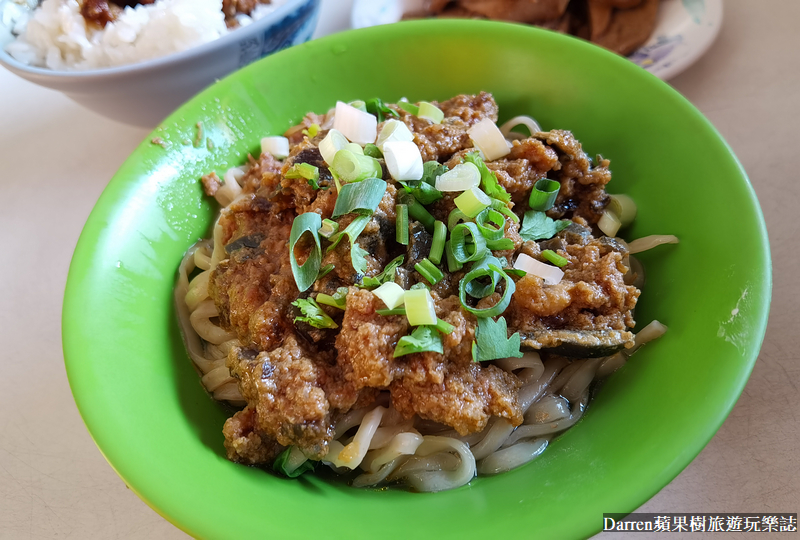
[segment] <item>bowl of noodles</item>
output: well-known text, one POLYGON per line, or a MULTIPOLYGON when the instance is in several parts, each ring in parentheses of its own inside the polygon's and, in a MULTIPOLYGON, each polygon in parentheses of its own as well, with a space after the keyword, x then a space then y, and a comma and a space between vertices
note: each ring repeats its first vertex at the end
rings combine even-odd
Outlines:
POLYGON ((178 527, 195 536, 306 538, 313 535, 402 538, 415 534, 446 537, 585 537, 601 529, 603 512, 631 512, 668 483, 708 442, 730 411, 746 382, 763 338, 772 284, 765 225, 752 188, 733 153, 704 117, 668 86, 610 53, 549 31, 481 21, 418 21, 339 34, 276 54, 230 76, 190 101, 151 134, 115 175, 86 224, 70 268, 63 313, 64 350, 70 385, 86 425, 105 457, 136 494, 178 527), (618 313, 585 306, 569 317, 552 304, 558 286, 587 299, 619 295, 618 313), (422 393, 417 379, 431 377, 444 353, 453 367, 422 393), (358 370, 383 358, 393 366, 390 381, 358 370), (673 234, 680 242, 642 251, 641 237, 673 234), (514 164, 540 167, 539 175, 523 187, 514 164), (615 203, 607 194, 624 194, 637 204, 633 222, 623 199, 615 203), (327 398, 329 410, 317 417, 312 394, 327 398), (455 397, 455 412, 443 413, 433 403, 455 397), (281 297, 283 318, 263 315, 281 297), (389 336, 377 349, 363 332, 389 336), (261 275, 238 290, 234 285, 244 275, 261 275), (251 323, 257 310, 274 325, 251 323), (257 419, 282 417, 273 428, 257 419), (337 371, 349 353, 350 372, 337 371), (599 282, 599 260, 609 273, 599 282), (637 344, 661 336, 631 355, 637 344))

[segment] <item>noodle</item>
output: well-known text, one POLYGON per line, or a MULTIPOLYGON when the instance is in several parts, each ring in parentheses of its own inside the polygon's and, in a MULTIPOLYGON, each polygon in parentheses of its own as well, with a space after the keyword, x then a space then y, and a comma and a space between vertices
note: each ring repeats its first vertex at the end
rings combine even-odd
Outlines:
MULTIPOLYGON (((491 416, 480 431, 461 434, 450 426, 415 415, 409 419, 394 407, 386 387, 380 391, 370 405, 335 413, 330 421, 333 437, 321 462, 340 474, 355 470, 362 472, 351 483, 358 488, 390 482, 401 482, 418 491, 439 491, 461 486, 471 481, 476 474, 489 475, 511 470, 535 459, 546 449, 553 437, 576 424, 582 417, 587 406, 592 382, 612 374, 643 344, 663 334, 667 328, 654 321, 635 336, 633 347, 605 357, 571 359, 527 350, 522 356, 492 360, 491 364, 519 380, 518 401, 522 424, 516 427, 505 417, 491 416)), ((222 328, 218 309, 209 293, 209 285, 219 264, 228 258, 221 219, 228 214, 236 201, 248 196, 244 184, 251 165, 227 169, 214 196, 222 207, 220 217, 214 225, 212 238, 200 241, 189 249, 180 264, 175 292, 176 311, 188 353, 201 378, 204 388, 217 400, 240 406, 247 404, 227 363, 243 345, 235 333, 222 328)), ((534 134, 544 136, 538 123, 530 117, 518 116, 501 125, 500 130, 508 141, 526 138, 512 129, 524 125, 534 134)), ((325 131, 333 126, 334 115, 332 110, 322 117, 310 113, 301 125, 291 128, 285 135, 295 142, 312 122, 325 131)), ((283 473, 292 474, 306 464, 308 458, 298 446, 291 445, 283 465, 283 473)), ((631 254, 672 240, 675 237, 655 236, 637 240, 627 245, 631 254)), ((643 281, 641 265, 626 252, 622 263, 634 269, 624 279, 643 281)))

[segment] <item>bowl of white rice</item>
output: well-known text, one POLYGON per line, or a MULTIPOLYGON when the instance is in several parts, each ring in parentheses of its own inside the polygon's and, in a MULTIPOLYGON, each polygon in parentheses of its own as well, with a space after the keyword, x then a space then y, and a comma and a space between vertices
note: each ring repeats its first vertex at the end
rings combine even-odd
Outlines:
POLYGON ((121 122, 146 127, 154 127, 176 107, 216 80, 264 56, 310 39, 316 25, 321 0, 0 0, 0 64, 30 82, 60 91, 86 108, 121 122))

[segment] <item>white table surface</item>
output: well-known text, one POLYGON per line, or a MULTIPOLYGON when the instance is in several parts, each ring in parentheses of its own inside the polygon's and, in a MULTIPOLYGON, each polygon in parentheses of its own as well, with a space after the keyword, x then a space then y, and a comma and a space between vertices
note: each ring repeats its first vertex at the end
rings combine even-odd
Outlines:
MULTIPOLYGON (((98 539, 117 538, 178 539, 187 536, 162 518, 130 492, 97 450, 74 405, 63 365, 60 324, 62 298, 71 255, 87 215, 109 179, 148 131, 113 122, 83 109, 58 93, 32 85, 0 68, 0 228, 8 237, 0 265, 0 326, 2 349, 0 364, 0 539, 98 539)), ((670 82, 709 117, 736 152, 752 180, 766 217, 774 263, 774 295, 766 339, 752 375, 731 415, 701 454, 674 480, 640 509, 647 512, 798 512, 800 471, 798 430, 800 369, 800 288, 798 284, 800 181, 797 164, 800 115, 800 35, 795 28, 800 18, 800 3, 795 0, 726 0, 722 33, 704 58, 670 82)), ((348 27, 350 0, 324 0, 319 34, 348 27)))

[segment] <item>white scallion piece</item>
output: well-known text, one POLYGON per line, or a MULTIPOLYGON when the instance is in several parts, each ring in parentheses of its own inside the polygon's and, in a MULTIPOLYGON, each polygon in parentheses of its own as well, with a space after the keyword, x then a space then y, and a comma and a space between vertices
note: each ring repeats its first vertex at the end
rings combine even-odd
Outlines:
POLYGON ((289 154, 290 150, 289 145, 289 141, 286 137, 280 136, 271 136, 269 137, 265 137, 261 139, 261 147, 262 153, 266 153, 270 154, 277 159, 285 159, 289 154))
POLYGON ((655 247, 662 244, 677 244, 679 240, 675 235, 651 235, 631 241, 628 245, 629 254, 639 253, 655 247))
POLYGON ((406 314, 409 324, 413 326, 424 325, 436 325, 437 319, 435 309, 435 305, 429 291, 424 289, 412 289, 404 292, 404 302, 406 306, 406 314))
POLYGON ((504 157, 510 153, 510 147, 503 134, 493 121, 487 118, 485 118, 468 129, 468 133, 474 144, 483 154, 486 160, 491 161, 504 157))
POLYGON ((413 141, 414 136, 408 128, 401 120, 391 119, 384 123, 376 139, 376 145, 383 153, 383 147, 386 142, 403 141, 413 141))
POLYGON ((335 129, 331 129, 319 144, 319 150, 324 160, 328 165, 332 164, 336 153, 350 143, 345 136, 339 131, 335 129))
POLYGON ((383 301, 388 309, 394 309, 404 304, 404 289, 396 283, 392 282, 386 282, 373 291, 373 294, 383 301))
POLYGON ((599 229, 608 237, 615 237, 622 224, 618 216, 613 212, 607 209, 603 213, 597 224, 599 229))
POLYGON ((559 283, 565 274, 560 268, 540 262, 524 253, 520 253, 514 264, 514 269, 519 269, 542 278, 547 285, 555 285, 559 283))
POLYGON ((466 191, 474 187, 479 186, 481 177, 479 168, 471 162, 464 162, 436 178, 435 183, 435 188, 440 191, 445 192, 457 192, 466 191))
POLYGON ((630 196, 623 194, 618 194, 616 195, 610 195, 609 209, 620 219, 621 225, 623 227, 630 225, 635 219, 637 212, 637 207, 635 201, 630 196))
POLYGON ((425 119, 435 124, 440 124, 444 118, 444 114, 443 111, 431 103, 425 101, 419 102, 419 111, 417 115, 418 118, 425 119))
POLYGON ((351 141, 363 145, 375 142, 377 134, 377 118, 371 114, 360 110, 343 102, 337 102, 335 114, 334 127, 351 141))
POLYGON ((362 146, 360 144, 356 143, 350 143, 346 145, 343 149, 348 150, 354 153, 355 154, 364 155, 364 151, 362 146))
POLYGON ((392 178, 399 181, 415 180, 419 180, 423 177, 424 169, 422 159, 419 149, 416 144, 410 141, 392 141, 384 144, 383 152, 387 168, 392 178))

